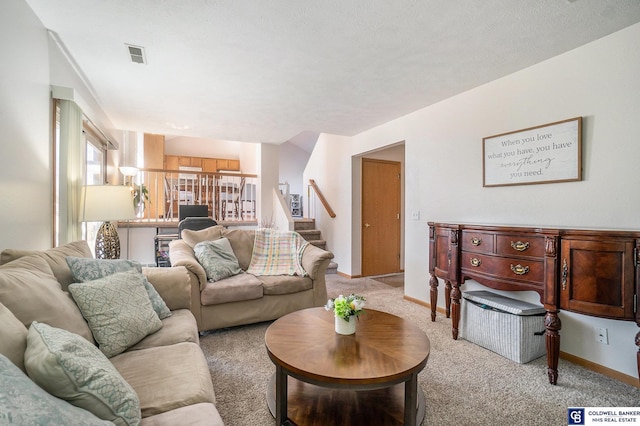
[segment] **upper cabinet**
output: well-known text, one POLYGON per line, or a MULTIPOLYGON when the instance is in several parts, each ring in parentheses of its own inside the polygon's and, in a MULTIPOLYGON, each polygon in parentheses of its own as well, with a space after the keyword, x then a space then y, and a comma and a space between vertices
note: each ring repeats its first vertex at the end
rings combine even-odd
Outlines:
POLYGON ((165 155, 165 169, 170 170, 179 170, 180 167, 197 167, 201 168, 203 172, 210 173, 214 173, 220 171, 240 171, 240 161, 235 159, 208 158, 204 157, 181 156, 171 155, 165 155))

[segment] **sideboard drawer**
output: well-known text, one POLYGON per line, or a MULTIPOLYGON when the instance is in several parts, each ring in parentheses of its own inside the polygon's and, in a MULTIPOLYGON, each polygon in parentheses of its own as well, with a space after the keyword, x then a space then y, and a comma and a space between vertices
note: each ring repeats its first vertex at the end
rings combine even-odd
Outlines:
POLYGON ((498 255, 536 257, 543 258, 545 253, 545 241, 544 237, 527 236, 513 234, 515 235, 497 235, 497 251, 498 255))
POLYGON ((468 251, 478 253, 494 253, 494 235, 495 234, 470 230, 462 230, 462 245, 461 247, 463 251, 468 251))
POLYGON ((471 274, 476 273, 493 276, 499 278, 512 280, 527 281, 538 283, 544 283, 544 262, 540 260, 529 260, 513 258, 490 256, 479 254, 463 252, 461 256, 462 261, 461 266, 463 273, 466 271, 471 274))

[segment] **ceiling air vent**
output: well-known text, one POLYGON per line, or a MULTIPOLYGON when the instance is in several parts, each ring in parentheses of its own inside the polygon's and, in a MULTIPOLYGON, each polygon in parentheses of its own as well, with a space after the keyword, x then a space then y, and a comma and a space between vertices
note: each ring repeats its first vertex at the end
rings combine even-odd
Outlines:
POLYGON ((129 45, 127 44, 128 51, 132 62, 140 64, 145 64, 146 62, 144 51, 144 48, 139 46, 129 45))

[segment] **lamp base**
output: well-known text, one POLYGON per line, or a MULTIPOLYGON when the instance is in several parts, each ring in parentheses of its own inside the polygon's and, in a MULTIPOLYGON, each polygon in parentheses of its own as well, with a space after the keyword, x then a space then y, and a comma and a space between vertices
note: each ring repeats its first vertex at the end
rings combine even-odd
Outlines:
POLYGON ((97 259, 120 259, 120 240, 115 226, 111 222, 107 221, 102 224, 97 233, 95 245, 95 255, 97 259))

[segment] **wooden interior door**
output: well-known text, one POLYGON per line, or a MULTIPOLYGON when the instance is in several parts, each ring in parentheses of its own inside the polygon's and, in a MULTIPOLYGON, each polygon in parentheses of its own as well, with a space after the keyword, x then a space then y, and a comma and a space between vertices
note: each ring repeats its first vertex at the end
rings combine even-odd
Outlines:
POLYGON ((367 276, 387 274, 400 272, 401 226, 400 216, 401 212, 401 164, 398 162, 368 159, 362 160, 362 275, 367 276))

